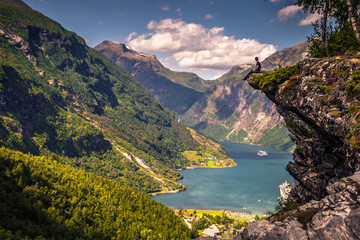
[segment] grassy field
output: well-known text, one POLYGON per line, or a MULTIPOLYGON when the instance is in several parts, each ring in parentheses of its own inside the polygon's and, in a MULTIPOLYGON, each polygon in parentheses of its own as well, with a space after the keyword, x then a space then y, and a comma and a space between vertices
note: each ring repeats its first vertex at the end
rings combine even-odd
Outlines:
POLYGON ((207 164, 209 168, 210 167, 216 167, 214 163, 214 162, 209 160, 207 164))
POLYGON ((186 151, 182 152, 182 155, 190 161, 191 165, 190 167, 214 167, 218 168, 225 167, 229 167, 236 166, 236 163, 230 158, 220 158, 208 152, 200 151, 186 151))
MULTIPOLYGON (((247 213, 230 211, 222 210, 206 210, 188 209, 181 209, 182 213, 185 215, 189 215, 191 214, 199 216, 197 217, 201 217, 205 214, 213 216, 213 217, 220 216, 224 215, 224 214, 232 219, 239 221, 250 221, 255 220, 255 214, 251 214, 247 213)), ((176 214, 179 214, 180 209, 176 209, 178 210, 175 210, 176 214)))

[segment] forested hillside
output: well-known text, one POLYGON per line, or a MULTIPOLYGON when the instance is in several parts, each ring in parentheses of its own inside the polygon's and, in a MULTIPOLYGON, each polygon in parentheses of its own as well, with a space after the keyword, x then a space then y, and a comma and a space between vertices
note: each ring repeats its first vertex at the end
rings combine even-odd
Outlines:
POLYGON ((101 53, 86 46, 84 40, 72 32, 66 30, 57 23, 38 12, 8 0, 1 0, 0 5, 0 137, 0 145, 12 149, 32 154, 49 156, 56 155, 59 161, 128 184, 146 192, 168 191, 184 188, 174 181, 181 177, 177 170, 193 164, 183 153, 187 151, 202 152, 209 154, 219 160, 224 160, 229 165, 234 164, 224 149, 217 143, 189 129, 174 119, 174 113, 164 107, 154 99, 150 93, 124 70, 113 63, 101 53))
POLYGON ((145 194, 118 182, 110 180, 59 163, 56 157, 37 157, 7 149, 0 148, 0 200, 1 204, 0 225, 0 239, 46 239, 184 239, 189 236, 189 230, 180 218, 176 217, 174 212, 162 204, 155 201, 145 194))

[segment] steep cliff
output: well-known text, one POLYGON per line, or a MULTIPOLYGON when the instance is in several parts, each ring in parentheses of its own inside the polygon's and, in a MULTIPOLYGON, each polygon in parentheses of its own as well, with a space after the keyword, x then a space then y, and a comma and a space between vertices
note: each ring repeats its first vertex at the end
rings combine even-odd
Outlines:
POLYGON ((359 239, 358 223, 360 219, 360 182, 359 178, 360 140, 360 55, 349 57, 337 57, 322 59, 306 59, 294 67, 285 68, 272 73, 252 77, 249 81, 250 85, 256 89, 261 89, 271 101, 275 103, 279 112, 285 120, 293 141, 297 145, 294 154, 294 161, 288 164, 287 169, 294 179, 295 185, 291 192, 291 198, 305 205, 279 217, 275 217, 252 224, 246 228, 238 239, 359 239))

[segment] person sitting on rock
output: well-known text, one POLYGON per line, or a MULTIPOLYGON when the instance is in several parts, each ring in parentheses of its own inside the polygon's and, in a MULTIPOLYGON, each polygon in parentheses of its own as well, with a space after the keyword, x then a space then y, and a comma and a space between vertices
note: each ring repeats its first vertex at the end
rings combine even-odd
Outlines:
POLYGON ((258 57, 255 57, 256 65, 255 69, 250 71, 242 80, 247 80, 250 75, 254 73, 259 73, 261 70, 261 65, 259 61, 258 57))

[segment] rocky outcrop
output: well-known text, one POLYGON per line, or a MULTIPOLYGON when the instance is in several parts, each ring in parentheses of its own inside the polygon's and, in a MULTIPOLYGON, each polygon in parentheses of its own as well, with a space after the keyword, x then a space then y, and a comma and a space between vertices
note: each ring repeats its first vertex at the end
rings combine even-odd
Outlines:
MULTIPOLYGON (((288 165, 287 169, 294 178, 296 185, 291 193, 293 198, 303 203, 313 199, 318 200, 326 196, 326 186, 344 177, 352 175, 359 167, 359 161, 360 157, 358 149, 359 137, 358 125, 359 93, 350 89, 352 79, 351 74, 360 69, 360 57, 339 57, 324 59, 308 59, 299 63, 299 67, 295 75, 286 80, 275 81, 262 88, 268 98, 276 104, 278 111, 284 118, 293 140, 297 146, 294 155, 294 162, 288 165)), ((259 88, 259 84, 254 82, 252 78, 249 82, 252 87, 259 88)))
POLYGON ((360 239, 360 227, 359 223, 360 217, 360 172, 356 172, 353 176, 345 178, 328 186, 327 189, 327 196, 319 201, 313 200, 295 210, 289 212, 281 216, 272 217, 268 220, 263 220, 255 222, 245 228, 241 235, 237 236, 235 239, 240 240, 261 239, 281 240, 285 239, 292 240, 301 240, 310 239, 314 240, 327 239, 342 239, 346 240, 355 239, 360 239))
POLYGON ((322 59, 306 59, 298 64, 298 68, 292 76, 288 78, 276 79, 272 81, 252 77, 249 81, 250 85, 257 89, 261 89, 276 105, 279 113, 283 116, 291 133, 291 137, 297 146, 294 152, 294 161, 288 164, 287 169, 294 179, 295 185, 291 192, 291 198, 305 205, 293 211, 287 213, 280 218, 273 217, 266 221, 262 221, 252 224, 245 229, 239 239, 359 239, 359 230, 358 223, 360 219, 360 175, 359 171, 360 143, 360 55, 351 57, 337 57, 322 59))

